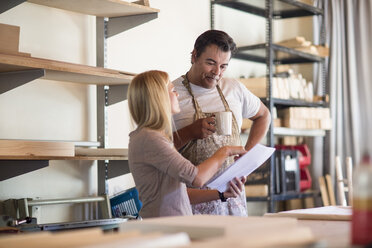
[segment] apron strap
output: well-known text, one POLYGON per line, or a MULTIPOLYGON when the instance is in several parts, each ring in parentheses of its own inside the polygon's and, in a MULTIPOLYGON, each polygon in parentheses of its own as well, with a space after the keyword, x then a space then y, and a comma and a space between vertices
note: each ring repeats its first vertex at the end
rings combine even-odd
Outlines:
POLYGON ((187 78, 186 73, 184 77, 183 75, 184 80, 182 82, 185 87, 188 91, 192 98, 193 104, 197 114, 202 113, 201 108, 195 98, 194 94, 192 92, 191 88, 190 83, 187 78))
MULTIPOLYGON (((186 73, 183 77, 184 79, 182 82, 185 87, 188 91, 190 95, 192 98, 193 104, 196 112, 195 119, 196 121, 197 116, 201 116, 202 111, 200 106, 195 98, 195 97, 192 91, 189 80, 187 79, 187 75, 186 73)), ((238 128, 238 125, 234 114, 231 110, 226 99, 223 94, 221 89, 219 85, 217 83, 216 87, 226 111, 228 111, 232 112, 233 122, 235 128, 238 128)))

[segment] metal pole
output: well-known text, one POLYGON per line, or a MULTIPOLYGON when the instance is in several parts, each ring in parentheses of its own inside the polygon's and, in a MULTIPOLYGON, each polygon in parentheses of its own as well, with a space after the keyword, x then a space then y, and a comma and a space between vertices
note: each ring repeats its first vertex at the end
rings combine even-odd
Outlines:
POLYGON ((91 197, 73 198, 53 199, 37 200, 33 200, 27 201, 29 207, 30 206, 39 206, 46 205, 65 204, 83 203, 98 202, 105 201, 105 197, 99 196, 95 197, 91 197))
MULTIPOLYGON (((266 0, 265 3, 266 32, 266 66, 267 88, 268 107, 271 114, 273 109, 272 90, 273 63, 272 38, 272 27, 273 9, 273 5, 272 0, 266 0)), ((269 186, 269 193, 268 212, 274 212, 274 205, 275 203, 273 197, 275 193, 275 153, 271 156, 270 161, 269 186)), ((273 124, 271 123, 269 130, 268 139, 268 145, 272 147, 274 146, 273 124)))

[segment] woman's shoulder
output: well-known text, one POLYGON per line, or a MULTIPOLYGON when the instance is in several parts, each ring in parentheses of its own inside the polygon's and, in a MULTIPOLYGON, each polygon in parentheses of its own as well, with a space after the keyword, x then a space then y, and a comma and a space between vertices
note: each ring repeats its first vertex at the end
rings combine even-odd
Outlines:
POLYGON ((133 141, 138 141, 142 143, 143 143, 143 145, 149 144, 153 144, 155 142, 162 142, 167 141, 169 142, 165 136, 159 131, 148 128, 139 128, 141 129, 136 129, 136 130, 130 133, 130 140, 133 141))

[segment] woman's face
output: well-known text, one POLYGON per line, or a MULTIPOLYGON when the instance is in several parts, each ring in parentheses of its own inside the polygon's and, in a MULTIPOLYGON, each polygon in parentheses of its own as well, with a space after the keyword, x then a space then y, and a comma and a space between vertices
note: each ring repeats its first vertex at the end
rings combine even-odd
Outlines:
POLYGON ((176 91, 173 84, 170 81, 168 84, 168 90, 171 106, 171 110, 172 114, 175 114, 180 112, 180 109, 178 99, 179 94, 176 91))

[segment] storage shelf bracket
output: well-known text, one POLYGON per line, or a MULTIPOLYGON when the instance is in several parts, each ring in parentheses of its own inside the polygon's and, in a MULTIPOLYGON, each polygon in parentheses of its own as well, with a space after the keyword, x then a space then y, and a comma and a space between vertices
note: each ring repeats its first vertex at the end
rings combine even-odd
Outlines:
POLYGON ((45 70, 43 69, 32 69, 30 70, 17 71, 9 72, 1 72, 0 75, 0 94, 4 93, 15 88, 34 80, 44 76, 45 74, 45 70))
POLYGON ((114 178, 118 176, 123 175, 130 173, 129 168, 128 160, 110 160, 109 165, 108 163, 107 179, 109 179, 114 178))
POLYGON ((107 106, 126 100, 127 98, 127 93, 129 85, 111 85, 113 86, 109 86, 107 104, 109 105, 107 106))
POLYGON ((27 0, 11 0, 5 1, 7 0, 3 0, 1 1, 0 2, 0 14, 12 8, 17 6, 17 5, 21 4, 27 0))
POLYGON ((139 25, 143 24, 157 18, 158 17, 158 13, 150 13, 148 14, 144 14, 129 16, 119 17, 115 17, 109 18, 108 25, 108 34, 107 32, 108 37, 110 37, 135 27, 139 25))
POLYGON ((49 160, 0 160, 0 181, 1 181, 20 175, 33 171, 46 167, 49 165, 49 160))

